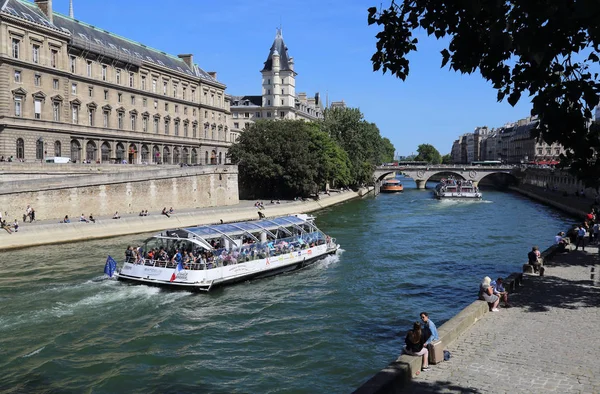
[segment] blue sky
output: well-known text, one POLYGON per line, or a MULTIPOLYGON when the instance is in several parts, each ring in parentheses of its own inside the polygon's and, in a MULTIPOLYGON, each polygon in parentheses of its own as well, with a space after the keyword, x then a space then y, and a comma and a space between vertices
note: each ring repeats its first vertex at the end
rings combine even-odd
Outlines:
MULTIPOLYGON (((219 80, 227 85, 227 93, 233 95, 260 94, 261 80, 260 71, 267 56, 278 26, 282 24, 284 41, 295 61, 297 92, 305 92, 310 96, 319 91, 324 100, 327 94, 330 101, 344 100, 350 107, 359 107, 367 120, 377 124, 382 135, 390 139, 399 155, 410 155, 423 143, 433 144, 442 154, 450 152, 452 142, 461 134, 472 131, 477 126, 496 127, 529 115, 530 104, 526 97, 514 108, 505 102, 497 104, 495 91, 479 74, 463 75, 440 68, 443 43, 420 34, 419 51, 411 56, 411 73, 406 82, 380 72, 373 72, 370 59, 375 49, 377 27, 367 25, 367 8, 380 5, 377 0, 311 0, 290 2, 269 0, 250 1, 246 0, 213 1, 195 0, 74 0, 75 18, 171 54, 192 53, 197 64, 206 71, 217 71, 219 80)), ((57 11, 68 15, 68 0, 53 0, 53 7, 57 11)))

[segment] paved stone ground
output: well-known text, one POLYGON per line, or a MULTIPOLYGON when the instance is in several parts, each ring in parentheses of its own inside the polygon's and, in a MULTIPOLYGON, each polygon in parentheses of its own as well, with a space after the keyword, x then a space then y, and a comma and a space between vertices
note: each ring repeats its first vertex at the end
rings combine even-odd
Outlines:
POLYGON ((524 286, 509 298, 514 307, 495 313, 488 313, 446 349, 452 353, 451 360, 431 367, 430 371, 422 372, 404 392, 413 393, 600 393, 600 284, 594 286, 590 278, 590 268, 596 264, 596 272, 600 267, 600 258, 597 247, 591 246, 584 251, 575 251, 557 256, 547 264, 546 277, 525 276, 524 286))

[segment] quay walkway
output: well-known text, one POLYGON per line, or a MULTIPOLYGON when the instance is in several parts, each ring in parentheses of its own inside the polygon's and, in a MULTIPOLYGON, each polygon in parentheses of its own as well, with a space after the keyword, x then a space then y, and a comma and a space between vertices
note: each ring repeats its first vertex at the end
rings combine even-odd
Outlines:
POLYGON ((437 365, 432 365, 429 371, 421 372, 400 392, 413 393, 600 393, 600 285, 590 280, 590 268, 596 265, 596 281, 600 264, 597 246, 587 246, 585 252, 580 250, 558 255, 546 264, 545 277, 525 275, 522 287, 508 299, 514 307, 509 309, 503 308, 498 313, 487 313, 478 321, 446 348, 452 355, 450 360, 437 365))

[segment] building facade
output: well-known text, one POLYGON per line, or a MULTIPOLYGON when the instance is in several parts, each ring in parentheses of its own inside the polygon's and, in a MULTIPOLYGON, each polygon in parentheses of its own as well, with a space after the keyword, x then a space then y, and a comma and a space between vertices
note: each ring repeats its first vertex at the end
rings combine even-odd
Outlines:
POLYGON ((234 139, 228 126, 230 103, 223 84, 217 81, 216 73, 206 72, 196 65, 191 54, 173 56, 52 11, 52 0, 5 0, 0 11, 0 155, 18 161, 41 161, 50 156, 70 157, 73 161, 177 164, 225 164, 227 150, 234 139))
POLYGON ((278 29, 267 59, 261 72, 262 76, 262 91, 261 95, 232 96, 230 109, 232 115, 231 128, 234 133, 238 133, 255 121, 262 119, 273 120, 298 119, 313 121, 323 118, 323 105, 318 92, 314 97, 308 97, 306 93, 296 93, 296 83, 295 78, 297 74, 294 69, 294 58, 289 56, 288 49, 283 40, 281 29, 278 29))
POLYGON ((491 129, 484 127, 477 127, 473 133, 464 134, 454 141, 452 148, 453 163, 470 163, 474 161, 501 161, 508 164, 533 163, 556 164, 559 160, 559 156, 565 152, 561 144, 548 144, 541 139, 536 137, 534 132, 538 123, 537 119, 529 117, 513 123, 509 123, 502 127, 491 129))

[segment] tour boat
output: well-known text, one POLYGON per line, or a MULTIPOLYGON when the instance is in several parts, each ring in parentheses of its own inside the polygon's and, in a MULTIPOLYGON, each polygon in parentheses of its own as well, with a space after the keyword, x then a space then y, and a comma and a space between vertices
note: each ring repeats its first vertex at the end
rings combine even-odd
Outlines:
POLYGON ((464 199, 479 200, 483 197, 477 186, 475 186, 471 180, 457 180, 450 176, 448 179, 442 179, 440 183, 435 187, 434 196, 438 199, 464 199))
POLYGON ((389 180, 384 180, 382 185, 380 189, 380 192, 385 193, 389 193, 402 192, 403 190, 403 186, 401 182, 399 180, 395 179, 387 179, 389 180))
POLYGON ((138 248, 126 253, 126 261, 114 274, 119 280, 173 288, 204 291, 208 292, 212 287, 243 281, 254 278, 261 278, 301 268, 338 251, 339 246, 334 239, 321 232, 314 224, 314 217, 303 214, 251 221, 183 228, 164 231, 148 239, 138 248), (183 256, 180 260, 176 255, 178 252, 183 256))

